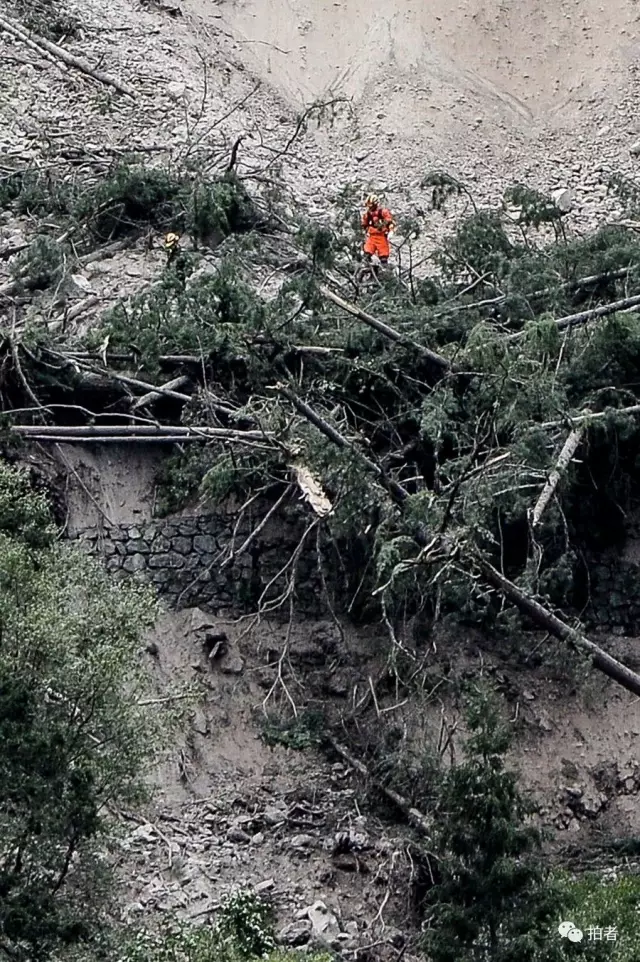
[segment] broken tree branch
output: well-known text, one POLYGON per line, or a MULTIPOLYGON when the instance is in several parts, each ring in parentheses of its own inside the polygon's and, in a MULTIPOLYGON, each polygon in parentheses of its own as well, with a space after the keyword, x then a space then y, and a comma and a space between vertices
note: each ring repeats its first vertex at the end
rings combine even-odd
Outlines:
MULTIPOLYGON (((184 364, 201 365, 210 358, 206 352, 201 355, 187 354, 176 354, 160 355, 158 359, 159 363, 167 366, 184 364)), ((327 356, 344 354, 344 348, 310 345, 288 345, 286 350, 301 354, 327 356)), ((89 361, 103 358, 98 351, 63 351, 55 352, 57 356, 66 358, 75 361, 89 361)), ((109 362, 136 363, 136 355, 132 353, 107 352, 106 357, 109 362)), ((254 338, 251 343, 255 345, 265 344, 271 346, 273 342, 265 339, 254 338)))
POLYGON ((433 826, 430 820, 410 803, 404 796, 385 786, 372 777, 365 765, 357 759, 342 745, 335 740, 332 736, 328 736, 327 741, 335 751, 357 771, 369 781, 401 810, 411 825, 425 835, 432 836, 433 826))
MULTIPOLYGON (((526 293, 521 296, 526 300, 531 300, 543 297, 558 290, 570 290, 574 291, 584 287, 590 286, 606 280, 613 280, 622 278, 635 271, 640 267, 637 263, 627 267, 616 270, 583 277, 568 281, 564 281, 558 284, 557 288, 550 286, 526 293)), ((475 302, 463 304, 450 304, 446 301, 442 306, 443 310, 433 315, 434 319, 453 313, 457 313, 477 309, 502 303, 508 298, 506 293, 501 295, 475 302)), ((459 293, 456 297, 462 296, 459 293)))
POLYGON ((640 413, 640 405, 633 405, 625 408, 608 408, 600 412, 583 412, 577 415, 569 415, 563 420, 547 422, 542 423, 540 427, 544 429, 560 427, 567 423, 574 424, 582 424, 596 420, 600 420, 612 415, 630 415, 640 413))
POLYGON ((33 33, 28 34, 17 25, 0 16, 0 29, 4 30, 23 42, 27 46, 54 62, 60 61, 67 66, 75 69, 105 85, 110 86, 119 92, 135 100, 136 96, 130 87, 100 71, 93 68, 88 64, 65 50, 56 44, 33 33))
MULTIPOLYGON (((135 437, 124 435, 112 435, 78 436, 70 435, 60 436, 48 435, 30 435, 29 440, 36 441, 63 444, 135 444, 139 445, 146 444, 179 444, 197 442, 205 442, 214 440, 201 434, 186 435, 177 435, 169 434, 156 437, 152 436, 145 436, 135 437)), ((274 450, 268 446, 254 441, 238 437, 223 439, 225 443, 243 443, 257 450, 274 450)))
POLYGON ((451 370, 452 366, 447 359, 432 351, 410 338, 367 313, 363 311, 355 305, 343 299, 324 286, 320 286, 320 291, 322 295, 345 311, 381 333, 389 339, 413 348, 435 365, 443 370, 451 370))
POLYGON ((531 523, 534 528, 538 525, 543 514, 556 489, 560 479, 574 455, 583 437, 585 428, 579 427, 571 432, 563 446, 555 466, 548 479, 533 510, 531 523))
POLYGON ((581 633, 568 625, 541 604, 524 592, 504 576, 475 550, 471 556, 486 581, 494 587, 533 621, 548 632, 561 640, 568 642, 572 647, 588 656, 593 666, 634 694, 640 695, 640 676, 607 653, 581 633))
MULTIPOLYGON (((154 390, 137 399, 131 406, 131 411, 133 412, 149 404, 162 397, 162 394, 154 390)), ((190 378, 186 376, 180 376, 169 381, 160 387, 165 390, 176 391, 182 388, 188 386, 191 382, 190 378)))
POLYGON ((201 438, 213 438, 225 440, 234 440, 240 438, 253 441, 267 440, 275 436, 273 432, 251 431, 242 431, 221 428, 174 425, 165 426, 145 425, 97 425, 69 426, 13 425, 10 431, 26 436, 55 436, 65 438, 84 439, 98 437, 125 437, 142 439, 147 438, 175 436, 185 439, 190 437, 201 438))
MULTIPOLYGON (((581 312, 556 319, 554 323, 559 331, 574 326, 579 326, 596 319, 616 313, 630 307, 640 305, 640 294, 581 312)), ((524 330, 507 336, 506 340, 512 342, 523 338, 528 333, 524 330)))
POLYGON ((292 491, 293 486, 289 484, 282 493, 278 500, 270 508, 257 526, 250 533, 237 551, 232 548, 226 559, 220 565, 220 570, 223 570, 235 562, 238 557, 243 554, 268 523, 271 517, 273 517, 284 501, 292 491))
POLYGON ((305 402, 296 397, 289 389, 282 385, 278 385, 277 389, 281 395, 287 398, 295 408, 336 445, 344 449, 350 450, 368 469, 377 476, 379 480, 397 502, 402 503, 409 497, 408 492, 393 479, 388 477, 382 468, 363 454, 353 443, 349 441, 324 419, 319 415, 305 402))
POLYGON ((58 352, 48 350, 51 355, 59 358, 64 361, 69 365, 75 365, 99 375, 105 378, 114 380, 130 386, 141 388, 148 392, 170 397, 186 402, 191 400, 191 396, 177 392, 168 388, 159 386, 134 378, 116 373, 107 368, 101 368, 83 361, 76 357, 72 358, 58 352))

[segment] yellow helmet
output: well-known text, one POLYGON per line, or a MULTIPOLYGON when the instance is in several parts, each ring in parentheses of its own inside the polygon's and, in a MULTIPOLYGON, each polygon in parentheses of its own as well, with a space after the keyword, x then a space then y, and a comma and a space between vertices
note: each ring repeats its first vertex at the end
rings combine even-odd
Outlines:
POLYGON ((165 248, 173 248, 179 243, 180 237, 178 234, 171 232, 165 235, 164 244, 165 248))
POLYGON ((367 197, 365 202, 367 207, 377 207, 379 204, 379 197, 374 194, 369 194, 367 197))

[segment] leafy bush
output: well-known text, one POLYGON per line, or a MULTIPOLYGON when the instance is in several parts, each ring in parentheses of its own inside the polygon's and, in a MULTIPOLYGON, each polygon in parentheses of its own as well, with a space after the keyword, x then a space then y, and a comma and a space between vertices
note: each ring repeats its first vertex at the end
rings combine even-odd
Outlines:
POLYGON ((97 913, 94 903, 98 865, 93 856, 104 825, 106 802, 134 802, 144 796, 143 773, 155 743, 156 721, 139 702, 146 682, 138 656, 142 629, 153 621, 154 610, 150 594, 142 589, 110 582, 103 569, 78 551, 56 543, 43 497, 29 492, 25 476, 3 465, 0 469, 0 623, 3 629, 0 650, 0 931, 12 959, 47 959, 62 942, 73 943, 90 937, 97 913))
POLYGON ((226 896, 221 905, 215 931, 223 942, 235 948, 244 959, 267 958, 276 947, 273 923, 273 914, 269 906, 249 889, 237 889, 226 896))
POLYGON ((131 158, 118 164, 104 176, 90 183, 67 179, 52 171, 29 170, 5 176, 0 180, 0 207, 13 207, 17 213, 39 216, 56 215, 64 219, 68 227, 82 225, 89 241, 103 243, 152 228, 159 231, 186 233, 196 241, 215 242, 230 234, 248 231, 260 224, 260 218, 244 185, 232 175, 208 180, 167 167, 148 167, 131 158))
POLYGON ((303 712, 294 719, 285 719, 274 717, 269 717, 263 722, 262 737, 266 744, 271 746, 278 745, 297 750, 303 750, 322 744, 325 721, 323 714, 315 712, 303 712))
MULTIPOLYGON (((111 957, 118 962, 250 962, 261 960, 271 962, 333 962, 330 955, 318 953, 300 953, 267 946, 272 940, 243 938, 240 944, 233 934, 224 938, 218 927, 198 926, 169 919, 158 931, 143 929, 129 935, 117 953, 111 957), (265 948, 264 952, 247 955, 243 947, 252 944, 265 948)), ((236 923, 241 930, 253 931, 255 921, 254 910, 256 899, 250 892, 233 895, 221 911, 223 915, 235 920, 231 927, 235 930, 236 923)), ((94 962, 94 959, 83 958, 70 960, 68 962, 94 962)), ((262 930, 262 921, 258 921, 258 930, 262 930)))
POLYGON ((150 226, 158 230, 185 232, 197 241, 208 241, 214 238, 220 239, 230 233, 246 231, 255 226, 258 219, 248 194, 240 181, 233 178, 206 181, 195 179, 166 167, 151 168, 124 162, 116 167, 109 176, 79 198, 74 213, 76 217, 87 221, 90 231, 100 241, 112 240, 138 230, 143 226, 150 226))
POLYGON ((24 282, 33 290, 41 290, 60 281, 63 277, 65 261, 65 250, 63 246, 53 239, 46 236, 40 236, 35 239, 24 252, 17 257, 13 271, 14 277, 19 280, 24 277, 24 282))
POLYGON ((22 542, 31 549, 40 549, 53 546, 56 535, 56 528, 52 521, 49 505, 44 494, 34 492, 31 488, 27 472, 10 467, 0 460, 0 533, 16 542, 22 542))
POLYGON ((202 275, 186 286, 172 273, 166 273, 158 284, 134 297, 128 305, 121 303, 106 314, 98 327, 92 330, 86 342, 89 348, 95 348, 108 333, 112 348, 130 348, 135 331, 135 347, 144 356, 146 369, 156 372, 159 355, 173 353, 202 355, 205 359, 215 354, 220 366, 231 374, 238 371, 238 356, 247 355, 247 333, 259 331, 265 312, 265 305, 243 279, 234 260, 224 260, 217 273, 202 275))
POLYGON ((61 178, 50 170, 36 170, 17 171, 0 178, 0 207, 5 208, 12 206, 19 215, 41 216, 54 215, 71 216, 77 199, 77 188, 73 183, 61 178))
POLYGON ((599 960, 605 957, 613 962, 635 962, 640 956, 640 876, 626 874, 619 870, 611 870, 603 874, 589 873, 576 877, 561 873, 557 877, 557 883, 562 891, 566 906, 563 918, 574 923, 584 934, 583 942, 567 946, 567 958, 579 958, 587 960, 599 960))

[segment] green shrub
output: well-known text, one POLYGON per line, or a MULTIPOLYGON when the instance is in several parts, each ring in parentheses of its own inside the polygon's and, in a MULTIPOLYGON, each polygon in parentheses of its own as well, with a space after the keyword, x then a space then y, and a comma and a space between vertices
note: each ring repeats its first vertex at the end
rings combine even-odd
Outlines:
POLYGON ((271 746, 278 745, 297 750, 302 750, 318 746, 322 743, 326 722, 322 713, 307 711, 292 719, 284 719, 271 716, 264 720, 261 734, 265 743, 271 746))
POLYGON ((61 943, 74 944, 90 939, 99 918, 102 869, 98 857, 107 803, 133 804, 145 795, 144 769, 158 744, 156 720, 141 703, 147 681, 139 656, 142 630, 151 624, 155 615, 151 592, 110 581, 103 568, 77 549, 57 544, 44 496, 30 492, 25 474, 0 464, 0 735, 0 932, 9 957, 20 962, 53 958, 61 943))
MULTIPOLYGON (((247 954, 234 936, 222 937, 218 927, 198 926, 169 919, 158 931, 142 929, 129 935, 116 953, 110 955, 109 962, 259 962, 332 962, 332 956, 326 954, 289 951, 274 946, 268 947, 263 939, 253 940, 249 938, 247 945, 253 944, 265 950, 256 954, 247 954)), ((239 907, 246 902, 245 908, 239 910, 239 915, 233 907, 228 910, 242 930, 246 921, 253 930, 252 912, 247 913, 247 907, 257 900, 250 892, 241 896, 232 896, 230 903, 239 907)), ((68 962, 98 962, 93 956, 89 958, 74 958, 68 962)))
POLYGON ((51 170, 27 170, 10 174, 0 178, 0 208, 14 207, 18 214, 23 215, 44 217, 49 215, 70 216, 73 212, 77 197, 77 191, 74 183, 62 178, 51 170))
POLYGON ((276 948, 273 913, 269 905, 249 889, 237 889, 226 896, 221 905, 215 928, 216 934, 225 942, 235 948, 244 959, 267 958, 276 948))
POLYGON ((196 241, 219 240, 231 233, 249 230, 257 224, 257 216, 246 190, 238 179, 212 180, 198 180, 166 167, 151 168, 133 163, 123 163, 79 199, 74 212, 76 217, 86 220, 93 235, 102 242, 124 236, 146 225, 160 231, 186 232, 196 241))
POLYGON ((588 960, 600 960, 605 958, 614 962, 636 962, 640 956, 640 876, 627 874, 621 870, 613 870, 603 873, 589 873, 575 877, 562 872, 558 875, 557 882, 566 900, 566 909, 562 918, 573 923, 584 935, 583 943, 567 946, 567 959, 576 957, 588 960))
POLYGON ((39 236, 30 244, 28 248, 17 257, 13 271, 14 277, 32 290, 42 290, 60 281, 64 277, 65 257, 65 248, 55 240, 46 236, 39 236))
POLYGON ((505 769, 505 755, 513 735, 501 714, 496 694, 479 685, 470 692, 466 715, 470 733, 465 746, 465 761, 454 766, 443 776, 434 815, 434 834, 429 851, 435 855, 439 879, 426 898, 425 948, 430 962, 475 962, 480 959, 495 962, 561 962, 561 944, 556 932, 562 905, 559 891, 540 864, 541 835, 527 822, 533 805, 519 790, 516 774, 505 769))
POLYGON ((133 341, 144 360, 146 370, 156 372, 159 355, 173 353, 202 355, 205 359, 216 355, 218 369, 228 375, 238 372, 238 363, 233 361, 240 355, 247 355, 247 334, 258 331, 265 315, 265 304, 243 279, 235 262, 231 259, 223 261, 217 273, 203 275, 186 286, 173 272, 167 272, 159 283, 135 296, 129 303, 117 305, 102 318, 100 326, 92 330, 86 342, 89 348, 95 348, 108 333, 112 349, 129 348, 133 341))

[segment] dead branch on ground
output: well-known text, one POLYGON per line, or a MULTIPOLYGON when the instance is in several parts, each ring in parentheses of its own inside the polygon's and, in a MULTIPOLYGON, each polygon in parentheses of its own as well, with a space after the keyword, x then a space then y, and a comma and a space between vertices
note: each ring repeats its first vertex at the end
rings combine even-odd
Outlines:
MULTIPOLYGON (((523 299, 530 300, 542 298, 558 290, 577 290, 609 280, 622 279, 640 268, 639 264, 633 264, 628 267, 608 272, 578 278, 574 280, 561 282, 557 288, 547 287, 522 294, 523 299)), ((443 310, 433 315, 434 319, 456 313, 493 306, 502 303, 507 299, 507 295, 503 294, 498 296, 475 302, 460 305, 447 302, 442 305, 443 310)), ((455 296, 460 297, 463 292, 455 296)))
POLYGON ((338 742, 331 735, 326 739, 333 749, 354 769, 388 798, 405 816, 411 825, 423 834, 430 837, 433 829, 432 821, 427 816, 411 805, 410 801, 403 796, 379 782, 372 776, 366 766, 352 755, 347 748, 338 742))
POLYGON ((317 110, 321 115, 324 110, 333 108, 338 104, 349 104, 348 98, 341 96, 325 101, 316 101, 304 110, 298 119, 294 131, 283 148, 274 151, 274 155, 268 163, 263 168, 251 170, 250 174, 263 174, 277 162, 287 155, 294 144, 300 135, 306 128, 307 121, 312 114, 317 110))
POLYGON ((60 66, 60 62, 105 85, 109 86, 136 101, 136 96, 133 89, 99 70, 93 68, 88 64, 56 44, 31 32, 27 33, 16 25, 0 15, 0 29, 6 31, 43 56, 60 66))

